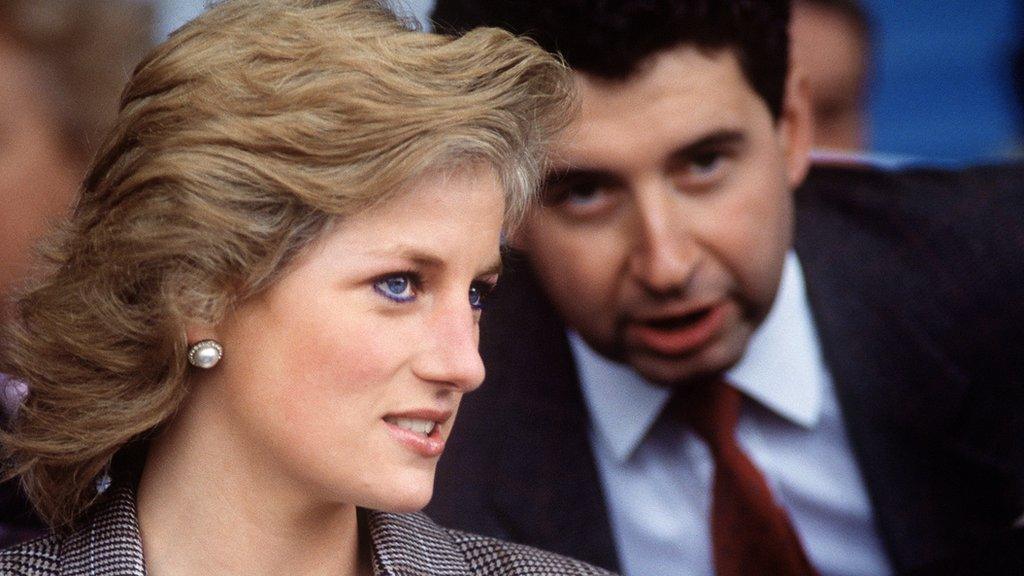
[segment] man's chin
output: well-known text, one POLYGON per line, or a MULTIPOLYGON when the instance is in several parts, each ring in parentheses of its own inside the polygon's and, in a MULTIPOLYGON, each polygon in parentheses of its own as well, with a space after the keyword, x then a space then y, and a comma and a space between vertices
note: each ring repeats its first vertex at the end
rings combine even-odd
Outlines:
POLYGON ((667 357, 643 351, 629 352, 627 361, 640 375, 653 384, 668 387, 684 386, 717 379, 738 362, 742 354, 725 354, 709 349, 684 357, 667 357))

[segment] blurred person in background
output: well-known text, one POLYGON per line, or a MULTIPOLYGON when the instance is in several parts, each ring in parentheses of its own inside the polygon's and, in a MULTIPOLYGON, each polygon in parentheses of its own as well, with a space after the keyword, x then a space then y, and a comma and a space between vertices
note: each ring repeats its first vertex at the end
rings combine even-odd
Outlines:
MULTIPOLYGON (((0 298, 5 299, 25 279, 33 265, 33 244, 67 214, 85 168, 114 119, 118 96, 131 70, 152 43, 153 11, 147 3, 130 0, 4 0, 0 5, 0 147, 0 298)), ((2 304, 0 314, 4 314, 7 304, 2 304)))
MULTIPOLYGON (((114 120, 119 94, 128 75, 152 43, 153 9, 141 0, 3 0, 0 4, 0 198, 0 323, 7 314, 9 296, 28 278, 35 263, 35 243, 67 215, 87 164, 114 120)), ((14 483, 0 484, 0 547, 37 534, 42 529, 14 483)), ((24 387, 0 375, 1 420, 10 416, 24 393, 24 387)))
POLYGON ((871 64, 872 31, 869 17, 857 0, 796 0, 793 4, 791 27, 791 56, 793 65, 803 71, 807 79, 814 123, 814 147, 830 150, 855 151, 864 149, 867 144, 867 93, 871 64))

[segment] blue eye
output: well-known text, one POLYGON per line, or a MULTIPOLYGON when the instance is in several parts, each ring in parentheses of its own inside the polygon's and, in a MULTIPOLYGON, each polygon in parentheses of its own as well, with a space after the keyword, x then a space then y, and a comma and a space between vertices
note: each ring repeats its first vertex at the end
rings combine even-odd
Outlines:
POLYGON ((378 293, 391 300, 398 302, 410 302, 416 298, 416 280, 411 273, 401 273, 382 278, 374 282, 373 287, 378 293))
POLYGON ((488 295, 493 291, 494 286, 492 283, 481 281, 476 281, 471 284, 469 292, 469 298, 470 306, 475 310, 481 310, 483 307, 488 295))

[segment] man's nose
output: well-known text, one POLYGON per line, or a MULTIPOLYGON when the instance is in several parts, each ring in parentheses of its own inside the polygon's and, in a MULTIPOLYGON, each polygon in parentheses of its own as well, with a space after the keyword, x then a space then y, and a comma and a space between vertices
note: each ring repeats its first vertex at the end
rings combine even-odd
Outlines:
POLYGON ((630 264, 630 271, 635 279, 646 291, 657 296, 674 296, 685 290, 697 268, 699 257, 699 250, 670 195, 670 191, 653 191, 646 194, 638 194, 636 205, 636 220, 630 264))
POLYGON ((485 374, 484 366, 478 348, 478 326, 475 314, 464 295, 460 305, 450 304, 436 310, 426 328, 428 343, 419 353, 414 370, 420 378, 429 381, 452 386, 463 392, 469 392, 476 389, 483 381, 485 374))

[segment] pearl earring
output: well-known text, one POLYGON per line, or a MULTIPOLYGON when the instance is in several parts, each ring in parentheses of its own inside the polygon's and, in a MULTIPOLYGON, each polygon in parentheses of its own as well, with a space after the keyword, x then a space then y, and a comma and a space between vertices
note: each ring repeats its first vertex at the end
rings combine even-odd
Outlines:
POLYGON ((219 343, 211 339, 206 339, 198 342, 190 347, 188 354, 188 360, 190 364, 196 367, 204 369, 210 369, 219 362, 223 355, 223 348, 219 343))

